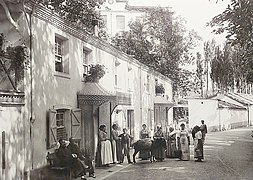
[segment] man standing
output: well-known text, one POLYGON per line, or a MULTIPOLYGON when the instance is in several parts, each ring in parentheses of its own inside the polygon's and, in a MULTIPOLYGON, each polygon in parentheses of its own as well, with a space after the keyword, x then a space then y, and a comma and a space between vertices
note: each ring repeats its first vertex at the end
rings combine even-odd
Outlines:
POLYGON ((202 134, 203 145, 205 142, 205 136, 207 132, 207 127, 205 123, 204 124, 204 120, 201 120, 201 123, 200 130, 202 134))
POLYGON ((130 152, 130 139, 132 139, 134 138, 127 133, 127 128, 124 128, 123 131, 123 133, 118 136, 121 138, 121 142, 122 148, 124 152, 124 154, 123 154, 121 162, 123 163, 124 160, 124 156, 127 156, 128 163, 131 164, 132 164, 130 157, 129 150, 130 152))

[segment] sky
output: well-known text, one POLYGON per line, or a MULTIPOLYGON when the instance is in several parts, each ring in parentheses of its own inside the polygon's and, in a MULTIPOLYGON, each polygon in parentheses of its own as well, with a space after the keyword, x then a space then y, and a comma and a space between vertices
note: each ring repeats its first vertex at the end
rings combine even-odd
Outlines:
POLYGON ((184 18, 187 22, 186 26, 188 30, 193 29, 198 32, 198 33, 203 39, 202 45, 204 41, 215 39, 218 44, 223 44, 223 43, 225 39, 225 35, 216 35, 212 33, 211 34, 212 28, 210 27, 206 27, 206 23, 210 21, 213 17, 223 12, 227 6, 229 4, 230 0, 221 0, 217 3, 216 4, 216 0, 129 0, 129 4, 138 5, 150 5, 154 6, 158 5, 162 6, 171 7, 173 12, 175 12, 177 16, 180 16, 184 18))

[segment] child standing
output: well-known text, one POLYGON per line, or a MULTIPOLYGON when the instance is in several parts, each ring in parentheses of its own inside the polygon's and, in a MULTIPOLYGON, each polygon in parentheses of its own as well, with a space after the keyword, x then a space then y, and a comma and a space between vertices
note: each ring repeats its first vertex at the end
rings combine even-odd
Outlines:
POLYGON ((122 154, 122 158, 121 162, 123 163, 125 155, 126 156, 127 156, 128 163, 131 164, 132 162, 130 158, 130 153, 129 155, 130 147, 130 139, 132 139, 134 138, 127 133, 127 128, 124 128, 123 131, 123 133, 119 135, 120 139, 121 139, 121 143, 122 149, 124 152, 123 156, 122 154))

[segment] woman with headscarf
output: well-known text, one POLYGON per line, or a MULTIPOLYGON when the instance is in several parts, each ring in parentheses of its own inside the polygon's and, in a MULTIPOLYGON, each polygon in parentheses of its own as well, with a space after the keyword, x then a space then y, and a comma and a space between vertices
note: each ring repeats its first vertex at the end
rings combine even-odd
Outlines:
MULTIPOLYGON (((146 129, 147 125, 146 127, 146 124, 143 124, 142 126, 142 130, 140 132, 140 139, 144 141, 144 142, 148 141, 149 143, 150 139, 150 134, 149 130, 146 129)), ((143 159, 141 160, 148 160, 146 159, 150 158, 150 156, 149 151, 145 150, 141 150, 139 153, 139 157, 143 159)))
POLYGON ((106 126, 104 125, 100 125, 99 129, 98 138, 99 141, 98 150, 97 150, 99 158, 97 159, 98 161, 98 165, 107 166, 109 166, 110 163, 113 163, 112 152, 111 144, 110 140, 106 131, 106 126))
POLYGON ((196 158, 196 160, 194 161, 198 162, 202 162, 203 157, 204 159, 203 152, 203 147, 202 134, 201 130, 199 126, 195 126, 194 128, 195 130, 194 145, 194 158, 196 158))
POLYGON ((159 125, 157 125, 157 130, 154 135, 154 139, 153 146, 154 156, 157 161, 163 161, 165 157, 165 155, 166 143, 164 134, 162 130, 162 127, 159 125))
POLYGON ((177 139, 178 139, 178 149, 180 153, 180 159, 183 160, 190 160, 190 151, 189 147, 190 143, 189 133, 188 132, 185 128, 185 124, 183 123, 180 125, 181 129, 180 131, 179 131, 177 139))
POLYGON ((176 132, 173 127, 170 127, 169 130, 167 140, 167 157, 172 158, 178 157, 177 156, 176 140, 176 132))

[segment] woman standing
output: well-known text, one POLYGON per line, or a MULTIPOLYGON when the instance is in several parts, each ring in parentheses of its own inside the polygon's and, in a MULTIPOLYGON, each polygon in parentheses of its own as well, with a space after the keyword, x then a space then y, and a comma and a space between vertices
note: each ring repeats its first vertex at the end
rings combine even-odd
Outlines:
POLYGON ((183 123, 180 125, 181 129, 178 134, 178 149, 180 152, 180 159, 183 160, 190 160, 190 150, 189 148, 190 140, 188 132, 185 128, 185 124, 183 123))
POLYGON ((98 137, 99 141, 98 152, 100 156, 100 160, 99 164, 101 164, 103 166, 109 166, 110 163, 113 163, 112 154, 111 142, 110 141, 106 131, 106 126, 104 125, 100 125, 99 130, 98 137))
POLYGON ((154 135, 154 140, 153 144, 154 152, 154 157, 159 161, 163 161, 165 157, 166 142, 164 137, 164 133, 162 132, 162 128, 159 124, 157 127, 157 130, 154 135))
POLYGON ((113 161, 115 164, 120 162, 122 158, 122 154, 121 150, 120 139, 118 136, 118 126, 117 124, 113 124, 112 126, 111 137, 112 147, 113 161))
POLYGON ((171 127, 170 126, 168 135, 167 140, 168 138, 167 145, 167 157, 172 158, 173 158, 177 157, 177 153, 176 142, 176 130, 175 132, 173 127, 171 127))
MULTIPOLYGON (((150 133, 146 128, 146 124, 143 124, 142 126, 142 130, 140 132, 140 139, 144 141, 148 140, 149 142, 150 138, 150 133)), ((139 157, 143 159, 141 160, 148 160, 146 159, 150 158, 150 156, 149 151, 141 150, 139 153, 139 157)))
POLYGON ((194 161, 198 162, 202 162, 203 157, 204 159, 203 152, 203 147, 202 134, 201 130, 199 126, 195 126, 194 128, 196 133, 195 132, 194 145, 194 158, 198 159, 194 161))

